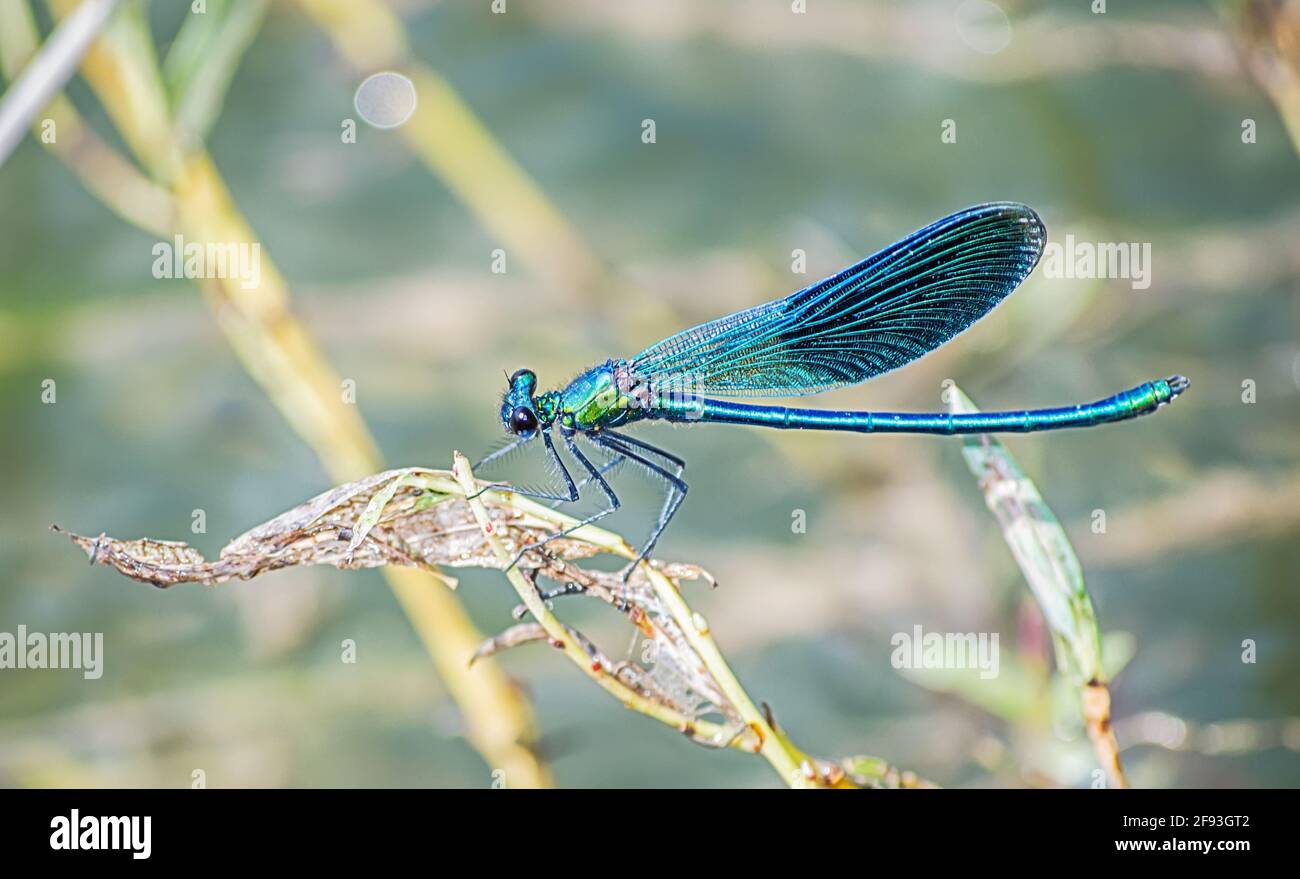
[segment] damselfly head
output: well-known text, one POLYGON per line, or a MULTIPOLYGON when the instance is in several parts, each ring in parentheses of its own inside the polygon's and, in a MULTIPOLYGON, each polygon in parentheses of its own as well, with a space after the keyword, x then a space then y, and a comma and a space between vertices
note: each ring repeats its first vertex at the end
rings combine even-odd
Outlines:
POLYGON ((503 400, 501 411, 501 418, 506 429, 516 435, 527 438, 535 434, 539 425, 532 393, 536 386, 536 375, 529 369, 520 369, 509 377, 509 386, 503 400))

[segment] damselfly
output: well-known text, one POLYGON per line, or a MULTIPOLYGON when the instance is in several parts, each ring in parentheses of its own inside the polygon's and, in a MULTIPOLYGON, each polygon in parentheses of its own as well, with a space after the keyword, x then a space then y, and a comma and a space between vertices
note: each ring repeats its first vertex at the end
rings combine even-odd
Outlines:
POLYGON ((676 333, 629 359, 612 359, 586 370, 564 388, 538 393, 535 373, 523 368, 512 374, 499 414, 513 441, 478 463, 485 464, 539 437, 564 483, 564 493, 521 491, 530 496, 561 502, 579 500, 583 486, 594 482, 608 504, 556 538, 615 512, 621 501, 605 476, 611 467, 630 460, 659 478, 668 486, 665 502, 638 562, 650 553, 687 495, 684 460, 622 430, 639 421, 696 422, 868 433, 958 434, 1037 431, 1090 426, 1130 419, 1156 411, 1188 388, 1188 379, 1178 375, 1150 381, 1093 403, 1055 408, 969 414, 834 411, 734 402, 716 397, 761 397, 806 395, 855 384, 902 366, 943 345, 995 307, 1031 273, 1043 251, 1047 231, 1036 211, 1017 203, 989 203, 970 208, 940 220, 835 275, 788 296, 676 333), (558 452, 553 431, 586 474, 576 482, 558 452), (579 443, 580 438, 600 450, 605 459, 598 467, 579 443))

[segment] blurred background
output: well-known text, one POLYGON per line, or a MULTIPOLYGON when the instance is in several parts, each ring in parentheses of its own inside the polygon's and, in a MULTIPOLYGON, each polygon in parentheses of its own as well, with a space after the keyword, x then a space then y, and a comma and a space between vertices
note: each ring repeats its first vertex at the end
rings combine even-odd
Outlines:
MULTIPOLYGON (((47 526, 188 541, 211 557, 233 536, 378 463, 449 467, 454 448, 474 456, 498 441, 502 372, 530 366, 549 387, 610 356, 627 356, 677 329, 799 289, 949 212, 986 200, 1022 200, 1042 213, 1052 241, 1151 243, 1151 281, 1033 277, 975 330, 906 370, 807 402, 837 409, 940 410, 941 381, 953 378, 985 410, 1085 402, 1175 371, 1191 377, 1191 392, 1157 416, 1122 425, 1006 441, 1073 537, 1118 674, 1112 685, 1116 731, 1135 786, 1293 786, 1300 782, 1300 445, 1300 277, 1296 3, 1154 3, 932 2, 687 3, 491 2, 228 2, 196 13, 184 3, 121 4, 157 46, 162 92, 115 73, 150 57, 138 27, 105 31, 126 56, 95 48, 68 86, 55 145, 27 136, 0 170, 0 397, 3 401, 0 631, 104 632, 104 676, 88 681, 76 670, 0 670, 0 784, 8 786, 189 786, 199 769, 210 786, 490 786, 498 762, 489 741, 514 742, 528 727, 531 781, 566 786, 779 786, 770 767, 746 753, 709 751, 610 700, 553 650, 529 645, 500 656, 496 679, 464 678, 465 644, 509 626, 514 596, 497 571, 461 570, 458 593, 419 609, 431 579, 387 589, 383 573, 294 568, 242 583, 157 591, 87 562, 47 526), (153 277, 154 246, 182 227, 191 240, 244 222, 262 249, 261 291, 153 277), (381 131, 359 117, 353 97, 367 75, 397 69, 414 81, 419 108, 403 126, 381 131), (174 122, 149 117, 148 100, 162 100, 174 122), (509 718, 489 694, 521 697, 509 718), (339 661, 345 638, 356 642, 358 662, 339 661)), ((721 584, 688 592, 747 688, 809 753, 876 754, 945 786, 1088 786, 1095 763, 1076 716, 1052 694, 1050 640, 954 440, 780 433, 723 426, 639 431, 690 461, 691 495, 656 554, 705 566, 721 584), (926 630, 1001 633, 999 691, 909 679, 890 664, 892 634, 926 630)), ((637 542, 658 508, 654 488, 626 473, 627 508, 606 523, 637 542)), ((617 656, 626 626, 580 600, 559 610, 617 656)), ((6 83, 25 62, 18 0, 5 0, 6 83)), ((31 21, 41 42, 72 3, 35 4, 31 21)))

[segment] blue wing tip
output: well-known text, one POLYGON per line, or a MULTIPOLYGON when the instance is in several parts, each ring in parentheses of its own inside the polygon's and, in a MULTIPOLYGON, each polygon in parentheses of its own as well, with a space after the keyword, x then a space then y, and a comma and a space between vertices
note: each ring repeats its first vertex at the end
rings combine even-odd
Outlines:
POLYGON ((994 204, 1002 215, 1012 217, 1028 228, 1037 230, 1045 235, 1045 225, 1040 215, 1031 207, 1025 204, 1017 202, 1001 202, 994 204))
POLYGON ((1017 221, 1023 228, 1023 240, 1034 250, 1034 257, 1027 270, 1031 271, 1037 264, 1043 253, 1047 240, 1047 232, 1045 224, 1039 214, 1032 208, 1022 203, 1014 202, 995 203, 1001 210, 1001 214, 1017 221))

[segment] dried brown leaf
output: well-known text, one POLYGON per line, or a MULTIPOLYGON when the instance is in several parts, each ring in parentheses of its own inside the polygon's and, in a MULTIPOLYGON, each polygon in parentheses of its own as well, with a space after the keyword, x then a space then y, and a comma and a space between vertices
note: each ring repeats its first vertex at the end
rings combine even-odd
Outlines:
MULTIPOLYGON (((249 579, 267 571, 293 566, 328 565, 344 569, 367 568, 390 564, 424 568, 454 587, 455 581, 438 572, 440 567, 502 567, 456 482, 447 471, 407 468, 383 472, 331 489, 233 539, 212 561, 186 543, 148 539, 125 540, 67 534, 94 562, 112 567, 126 576, 164 588, 180 583, 215 585, 235 578, 249 579)), ((608 549, 578 539, 565 538, 548 541, 543 552, 527 552, 519 563, 531 580, 538 576, 569 587, 574 593, 601 600, 625 614, 643 640, 642 662, 613 661, 577 630, 565 627, 595 665, 610 672, 638 693, 693 719, 713 714, 735 721, 735 712, 673 618, 660 604, 643 570, 637 568, 625 583, 620 572, 587 569, 575 563, 608 549)), ((536 509, 510 503, 510 495, 490 492, 482 496, 494 532, 513 552, 553 535, 556 525, 537 516, 536 509)), ((480 645, 474 659, 546 637, 541 627, 529 622, 511 628, 480 645)), ((678 588, 684 579, 714 581, 705 571, 690 564, 653 562, 678 588)))

